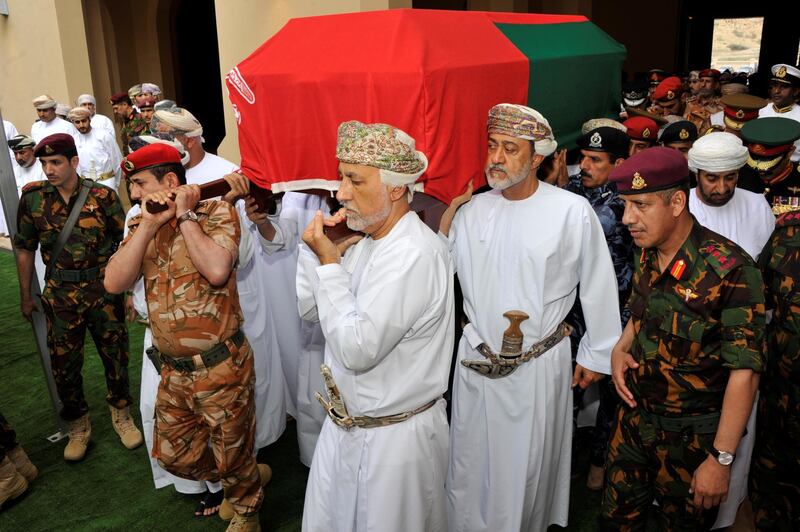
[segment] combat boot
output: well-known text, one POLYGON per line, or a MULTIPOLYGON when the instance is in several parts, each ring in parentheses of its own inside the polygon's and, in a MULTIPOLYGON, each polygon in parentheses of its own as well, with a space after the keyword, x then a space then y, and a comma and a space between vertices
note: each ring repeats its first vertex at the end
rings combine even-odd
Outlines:
MULTIPOLYGON (((28 487, 28 482, 16 469, 12 461, 7 456, 0 463, 0 507, 8 500, 15 499, 24 493, 28 487)), ((246 528, 240 530, 251 530, 246 528)))
POLYGON ((129 407, 125 407, 120 409, 110 406, 113 427, 119 436, 122 443, 128 449, 135 449, 143 443, 143 437, 141 433, 134 423, 129 411, 129 407))
POLYGON ((7 452, 7 456, 11 459, 16 469, 28 482, 32 482, 38 475, 38 470, 34 464, 30 460, 21 445, 17 445, 15 448, 7 452))
MULTIPOLYGON (((235 511, 232 505, 227 498, 224 498, 220 506, 218 514, 223 521, 229 521, 235 516, 235 511)), ((259 474, 260 483, 262 488, 268 484, 272 477, 272 471, 269 465, 259 463, 257 466, 259 474)))
POLYGON ((79 461, 83 459, 91 439, 91 425, 88 412, 81 417, 69 423, 69 441, 64 450, 64 459, 70 461, 79 461))
POLYGON ((236 513, 227 528, 225 532, 261 532, 258 512, 253 513, 253 514, 246 516, 236 513))

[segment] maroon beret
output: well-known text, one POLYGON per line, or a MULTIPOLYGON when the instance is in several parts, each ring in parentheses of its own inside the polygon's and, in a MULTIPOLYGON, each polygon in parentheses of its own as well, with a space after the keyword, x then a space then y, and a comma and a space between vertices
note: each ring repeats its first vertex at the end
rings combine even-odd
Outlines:
POLYGON ((623 195, 642 194, 672 188, 689 182, 689 173, 687 161, 685 157, 680 151, 670 148, 660 146, 645 149, 628 158, 611 172, 609 180, 616 184, 618 192, 623 195))
POLYGON ((77 155, 76 145, 74 139, 71 135, 63 133, 56 133, 43 138, 34 148, 34 157, 61 155, 69 157, 77 155))
POLYGON ((721 73, 718 69, 709 68, 700 71, 699 76, 701 78, 706 77, 710 77, 715 79, 719 79, 721 75, 721 73))
POLYGON ((120 165, 126 177, 139 172, 152 168, 172 164, 181 165, 181 158, 179 153, 174 147, 160 143, 153 143, 137 150, 127 156, 122 160, 120 165))
POLYGON ((127 92, 119 92, 112 95, 110 99, 110 104, 117 104, 125 102, 126 103, 131 104, 131 100, 127 92))

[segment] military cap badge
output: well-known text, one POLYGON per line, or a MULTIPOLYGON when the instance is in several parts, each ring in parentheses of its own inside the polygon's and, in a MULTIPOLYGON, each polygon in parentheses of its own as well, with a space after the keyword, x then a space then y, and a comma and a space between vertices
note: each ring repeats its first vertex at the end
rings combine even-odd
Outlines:
POLYGON ((135 167, 134 163, 132 162, 126 158, 123 163, 124 167, 124 168, 127 172, 131 172, 135 167))
POLYGON ((601 148, 602 146, 602 139, 601 135, 597 132, 596 132, 590 137, 590 141, 589 146, 593 148, 601 148))
POLYGON ((649 128, 645 128, 642 133, 643 138, 647 138, 646 139, 650 137, 650 130, 649 128))
POLYGON ((745 113, 744 113, 743 109, 738 109, 736 113, 736 117, 740 119, 742 119, 743 118, 745 113))
POLYGON ((635 190, 641 190, 647 186, 646 182, 643 177, 638 173, 640 172, 635 172, 633 176, 632 185, 631 183, 631 188, 635 190))
POLYGON ((785 66, 781 66, 777 71, 775 75, 779 78, 783 78, 786 76, 787 72, 787 70, 785 66))
POLYGON ((685 139, 689 138, 689 132, 685 129, 681 129, 679 134, 679 138, 682 140, 687 140, 685 139))
POLYGON ((675 97, 675 93, 671 90, 668 91, 666 96, 668 100, 673 100, 675 97))
POLYGON ((49 144, 45 146, 45 153, 49 155, 54 153, 54 150, 51 145, 50 146, 49 144))

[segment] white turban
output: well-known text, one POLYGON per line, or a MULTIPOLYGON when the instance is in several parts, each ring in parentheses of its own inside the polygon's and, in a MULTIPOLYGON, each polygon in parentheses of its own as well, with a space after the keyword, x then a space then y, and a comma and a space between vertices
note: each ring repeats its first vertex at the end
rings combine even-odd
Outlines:
POLYGON ((48 95, 42 95, 32 100, 33 106, 38 110, 43 110, 57 107, 57 102, 53 98, 48 95))
POLYGON ((156 84, 152 83, 142 83, 141 88, 142 93, 148 93, 154 95, 161 95, 161 89, 156 84))
POLYGON ((200 123, 190 112, 185 109, 179 108, 174 108, 169 110, 159 110, 154 113, 151 125, 152 129, 159 130, 158 125, 163 124, 169 132, 175 135, 184 135, 188 137, 201 137, 203 133, 203 129, 200 123))
POLYGON ((58 103, 56 107, 56 114, 60 116, 67 116, 71 109, 68 105, 64 104, 58 103))
POLYGON ((96 105, 96 99, 90 94, 82 94, 77 98, 76 102, 76 106, 80 106, 86 103, 91 103, 92 105, 96 105))
POLYGON ((724 132, 716 132, 702 136, 695 141, 688 153, 688 165, 690 169, 696 172, 700 170, 713 173, 726 172, 737 170, 747 162, 748 150, 743 144, 740 138, 730 133, 724 132))
POLYGON ((70 121, 75 120, 80 120, 84 119, 91 118, 91 112, 87 109, 83 107, 75 107, 68 112, 67 116, 70 121))
POLYGON ((534 146, 534 153, 547 157, 556 151, 557 145, 549 123, 541 113, 529 107, 517 104, 502 103, 494 106, 489 112, 487 127, 489 133, 498 133, 532 141, 534 146))

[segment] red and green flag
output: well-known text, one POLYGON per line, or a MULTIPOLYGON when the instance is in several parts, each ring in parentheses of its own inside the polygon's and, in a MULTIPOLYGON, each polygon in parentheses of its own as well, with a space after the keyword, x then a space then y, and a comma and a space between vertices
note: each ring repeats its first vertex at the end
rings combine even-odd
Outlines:
POLYGON ((497 103, 521 103, 537 109, 549 120, 560 146, 571 147, 579 134, 581 124, 589 118, 618 116, 620 92, 620 69, 626 53, 624 47, 582 16, 401 9, 293 19, 229 73, 226 82, 238 124, 242 171, 254 182, 275 192, 313 188, 337 189, 336 132, 341 121, 384 122, 400 128, 416 139, 418 149, 427 154, 431 165, 421 180, 425 192, 446 203, 461 192, 470 179, 482 186, 486 147, 486 121, 489 109, 497 103))

